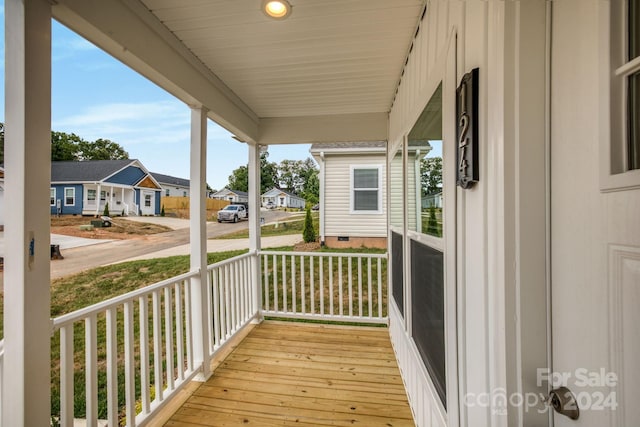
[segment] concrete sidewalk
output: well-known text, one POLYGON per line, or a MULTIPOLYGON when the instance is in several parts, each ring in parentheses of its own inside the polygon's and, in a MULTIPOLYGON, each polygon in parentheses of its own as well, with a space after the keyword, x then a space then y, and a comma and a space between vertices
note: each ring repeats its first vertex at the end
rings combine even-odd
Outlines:
MULTIPOLYGON (((207 252, 218 252, 243 249, 249 248, 249 238, 242 239, 211 239, 207 241, 207 252)), ((123 260, 116 263, 126 262, 130 261, 160 258, 179 255, 188 255, 190 250, 190 245, 186 244, 167 249, 162 250, 123 260)), ((291 235, 264 237, 260 240, 262 249, 286 246, 292 246, 302 241, 302 234, 291 235)))

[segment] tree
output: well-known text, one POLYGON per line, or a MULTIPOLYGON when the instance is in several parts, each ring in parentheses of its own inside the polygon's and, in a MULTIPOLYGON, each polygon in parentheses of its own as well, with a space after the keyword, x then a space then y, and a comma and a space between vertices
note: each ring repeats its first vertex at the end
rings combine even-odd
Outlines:
POLYGON ((441 236, 441 231, 437 221, 436 214, 436 209, 433 205, 429 209, 429 215, 426 233, 427 234, 439 237, 441 236))
MULTIPOLYGON (((128 159, 129 155, 122 146, 115 142, 105 139, 98 139, 92 142, 84 140, 79 136, 73 133, 69 134, 63 132, 51 131, 51 161, 66 161, 97 160, 128 159)), ((0 163, 4 163, 4 123, 0 122, 0 163)))
POLYGON ((303 231, 303 239, 305 243, 316 242, 316 236, 310 209, 307 208, 304 222, 303 231))
POLYGON ((421 174, 422 196, 424 196, 436 194, 442 191, 442 157, 430 157, 421 159, 421 174))
POLYGON ((240 166, 239 168, 235 169, 229 177, 228 182, 228 188, 234 190, 248 192, 248 166, 240 166))
POLYGON ((78 160, 77 154, 80 144, 87 141, 82 140, 78 135, 61 132, 51 131, 51 161, 71 161, 78 160))
POLYGON ((89 142, 81 140, 78 145, 78 150, 76 154, 78 160, 106 160, 129 159, 129 154, 122 146, 110 140, 100 138, 93 142, 89 142))

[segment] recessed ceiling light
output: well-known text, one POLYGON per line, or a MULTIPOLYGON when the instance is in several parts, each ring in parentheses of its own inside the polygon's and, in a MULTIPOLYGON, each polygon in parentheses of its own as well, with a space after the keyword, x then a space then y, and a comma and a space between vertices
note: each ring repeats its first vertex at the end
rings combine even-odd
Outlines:
POLYGON ((263 0, 262 9, 265 14, 270 17, 278 20, 287 18, 291 13, 292 7, 290 3, 286 0, 263 0))

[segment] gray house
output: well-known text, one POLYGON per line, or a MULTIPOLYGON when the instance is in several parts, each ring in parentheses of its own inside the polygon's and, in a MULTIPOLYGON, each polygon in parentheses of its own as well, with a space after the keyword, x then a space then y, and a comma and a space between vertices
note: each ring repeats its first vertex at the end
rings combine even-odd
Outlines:
POLYGON ((162 196, 169 197, 189 197, 190 181, 187 179, 162 174, 154 172, 150 173, 160 185, 162 189, 162 196))

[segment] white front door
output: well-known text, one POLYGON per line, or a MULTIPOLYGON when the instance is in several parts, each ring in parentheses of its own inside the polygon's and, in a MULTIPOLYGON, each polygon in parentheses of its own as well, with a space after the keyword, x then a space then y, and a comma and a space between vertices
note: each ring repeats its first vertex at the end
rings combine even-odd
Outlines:
POLYGON ((627 144, 626 139, 611 137, 608 99, 602 96, 609 83, 609 69, 601 65, 609 56, 602 54, 602 42, 608 38, 601 28, 610 2, 571 0, 553 3, 551 121, 551 227, 552 369, 557 386, 566 385, 576 398, 580 413, 576 421, 554 412, 555 427, 628 427, 640 425, 640 190, 636 188, 602 190, 603 182, 599 174, 609 166, 601 158, 614 144, 627 144))
POLYGON ((155 191, 146 191, 142 190, 141 193, 141 211, 142 215, 155 215, 155 191))

